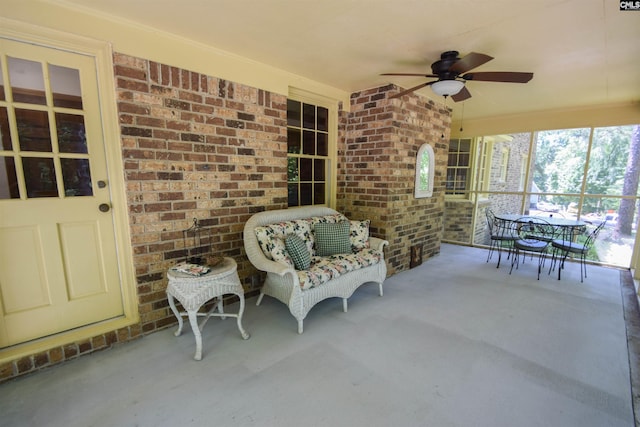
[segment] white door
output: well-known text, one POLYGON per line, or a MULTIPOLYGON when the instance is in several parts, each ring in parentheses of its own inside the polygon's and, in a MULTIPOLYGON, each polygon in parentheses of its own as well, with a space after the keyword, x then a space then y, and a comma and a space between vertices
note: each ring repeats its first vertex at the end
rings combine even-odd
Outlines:
POLYGON ((61 50, 0 38, 0 349, 10 346, 123 315, 121 281, 117 260, 113 216, 110 206, 110 191, 102 127, 95 61, 93 57, 61 50))

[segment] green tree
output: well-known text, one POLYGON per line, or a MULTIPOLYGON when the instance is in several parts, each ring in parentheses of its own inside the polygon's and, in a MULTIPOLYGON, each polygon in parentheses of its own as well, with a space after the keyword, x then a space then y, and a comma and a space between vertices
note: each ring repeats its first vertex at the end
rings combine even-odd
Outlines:
MULTIPOLYGON (((640 125, 634 126, 629 145, 629 154, 626 167, 626 171, 624 175, 622 194, 624 196, 634 196, 637 194, 640 177, 640 125)), ((632 231, 633 219, 635 212, 635 199, 621 199, 618 215, 618 220, 616 226, 616 233, 624 235, 631 235, 632 231)))
POLYGON ((588 173, 587 172, 586 191, 589 194, 621 194, 622 188, 622 184, 625 172, 630 139, 631 135, 631 127, 609 127, 596 129, 594 133, 588 173))
MULTIPOLYGON (((546 131, 538 133, 536 142, 535 161, 533 173, 533 179, 541 192, 556 193, 579 193, 581 187, 589 135, 589 129, 568 129, 562 130, 546 131)), ((562 204, 569 204, 569 198, 557 196, 552 201, 562 204)))

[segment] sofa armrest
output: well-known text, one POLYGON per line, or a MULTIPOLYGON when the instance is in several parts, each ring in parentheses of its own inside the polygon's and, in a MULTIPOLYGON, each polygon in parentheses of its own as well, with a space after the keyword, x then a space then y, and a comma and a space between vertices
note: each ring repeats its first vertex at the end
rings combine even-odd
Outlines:
POLYGON ((370 246, 373 250, 374 249, 378 250, 384 254, 384 250, 383 252, 384 247, 388 245, 390 243, 386 240, 385 240, 375 237, 371 237, 369 238, 370 246))
POLYGON ((295 273, 294 269, 277 261, 269 260, 264 254, 253 236, 249 237, 252 240, 251 244, 247 244, 247 239, 245 239, 245 251, 250 261, 256 269, 269 273, 274 273, 282 276, 289 272, 295 273))
POLYGON ((258 263, 261 265, 255 265, 255 267, 262 271, 269 273, 274 273, 283 276, 288 273, 295 275, 297 274, 294 269, 279 262, 269 260, 265 258, 262 262, 258 263))

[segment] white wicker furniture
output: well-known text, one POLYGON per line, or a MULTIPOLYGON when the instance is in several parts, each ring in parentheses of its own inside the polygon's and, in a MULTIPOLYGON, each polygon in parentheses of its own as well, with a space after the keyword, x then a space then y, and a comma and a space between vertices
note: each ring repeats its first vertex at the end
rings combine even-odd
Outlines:
POLYGON ((344 273, 320 285, 302 290, 299 273, 303 273, 284 263, 268 259, 261 247, 255 232, 256 228, 287 221, 303 220, 318 217, 334 215, 341 215, 336 211, 326 207, 307 206, 280 210, 265 211, 253 215, 246 223, 244 229, 244 247, 249 260, 257 269, 267 273, 266 279, 259 296, 256 305, 260 305, 262 299, 265 294, 275 298, 287 305, 298 324, 298 333, 303 334, 303 321, 313 306, 323 300, 332 297, 338 297, 343 299, 343 311, 347 312, 347 300, 360 285, 369 282, 379 283, 379 295, 383 296, 383 289, 382 284, 386 277, 387 270, 384 258, 383 247, 389 243, 379 238, 369 237, 367 251, 375 253, 379 261, 373 264, 344 273))
POLYGON ((195 360, 202 360, 202 345, 201 330, 211 316, 224 317, 237 317, 237 325, 243 339, 248 339, 250 335, 244 330, 241 323, 245 305, 244 292, 237 274, 237 263, 231 258, 225 257, 221 263, 211 268, 209 272, 200 276, 194 276, 172 270, 167 271, 168 282, 167 295, 169 304, 172 311, 178 320, 178 328, 174 335, 178 336, 182 333, 183 323, 182 316, 187 315, 195 337, 196 345, 195 360), (226 294, 234 294, 238 296, 240 303, 238 314, 224 313, 222 296, 226 294), (199 313, 200 308, 215 297, 219 299, 207 313, 199 313), (174 298, 182 304, 186 312, 179 312, 175 304, 174 298), (204 319, 198 326, 197 317, 202 315, 204 319), (219 313, 213 313, 217 307, 219 313))

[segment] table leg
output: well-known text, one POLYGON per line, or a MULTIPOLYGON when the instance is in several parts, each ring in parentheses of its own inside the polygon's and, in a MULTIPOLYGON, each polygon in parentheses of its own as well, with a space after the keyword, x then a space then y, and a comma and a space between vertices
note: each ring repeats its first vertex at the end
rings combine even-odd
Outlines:
POLYGON ((202 356, 202 340, 200 328, 198 324, 197 317, 197 311, 188 311, 187 313, 192 330, 195 337, 196 345, 196 351, 194 357, 195 360, 201 360, 202 356))
POLYGON ((241 322, 242 322, 242 316, 244 311, 245 303, 244 296, 243 292, 241 293, 236 294, 239 298, 240 303, 238 304, 240 305, 239 310, 237 317, 237 322, 238 328, 241 334, 243 339, 247 340, 250 336, 244 329, 241 322))
POLYGON ((182 317, 176 307, 173 295, 169 293, 167 293, 168 301, 171 309, 173 313, 176 317, 178 321, 178 329, 174 332, 174 336, 178 336, 181 334, 183 326, 183 321, 182 317))

